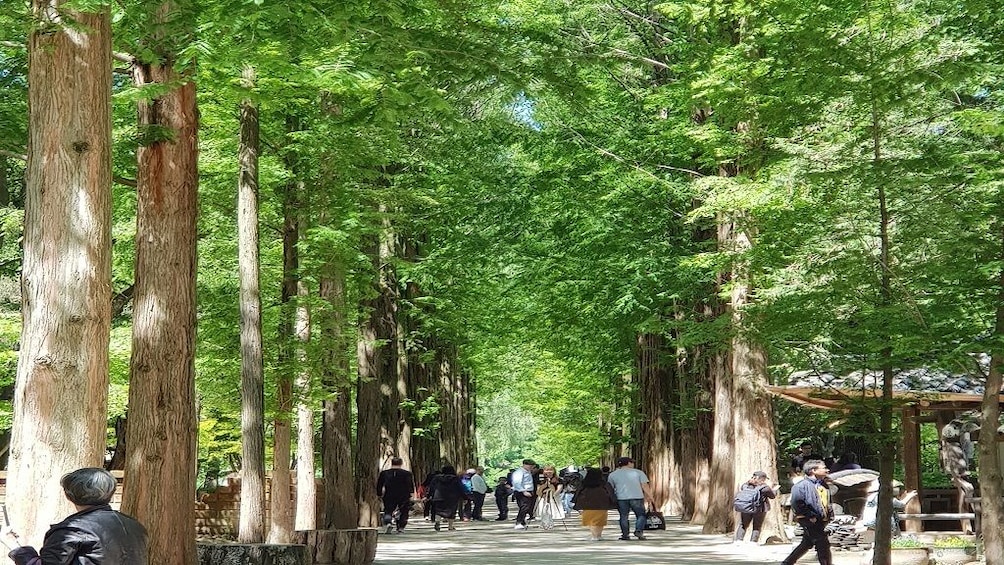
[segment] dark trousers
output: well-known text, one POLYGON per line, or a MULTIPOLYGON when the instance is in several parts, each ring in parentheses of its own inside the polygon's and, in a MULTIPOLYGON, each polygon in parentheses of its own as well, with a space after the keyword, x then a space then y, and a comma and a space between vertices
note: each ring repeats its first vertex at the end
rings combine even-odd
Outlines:
POLYGON ((473 507, 471 517, 474 520, 483 520, 483 507, 486 494, 484 493, 473 492, 471 495, 473 500, 473 507))
POLYGON ((529 515, 533 507, 533 497, 526 496, 523 492, 517 492, 515 497, 518 509, 516 520, 516 524, 526 525, 527 518, 529 515))
POLYGON ((811 523, 808 519, 802 518, 797 521, 803 529, 803 535, 800 543, 782 563, 782 565, 794 565, 800 557, 807 553, 810 548, 815 547, 819 565, 832 565, 832 559, 829 540, 825 528, 826 523, 819 520, 811 523))
POLYGON ((740 513, 740 523, 736 532, 735 539, 740 541, 744 539, 746 530, 752 522, 751 542, 758 542, 758 540, 766 514, 765 512, 760 512, 756 513, 740 513))
POLYGON ((399 531, 403 530, 407 524, 410 511, 410 499, 383 499, 383 525, 390 525, 394 520, 394 512, 397 511, 396 528, 399 531))
POLYGON ((507 494, 502 496, 496 495, 495 500, 498 511, 498 518, 502 520, 508 520, 509 505, 508 504, 510 496, 507 494))
POLYGON ((623 538, 629 537, 630 521, 630 513, 633 512, 635 516, 635 532, 638 534, 643 534, 646 526, 646 512, 644 499, 621 499, 617 500, 619 516, 619 524, 623 538))

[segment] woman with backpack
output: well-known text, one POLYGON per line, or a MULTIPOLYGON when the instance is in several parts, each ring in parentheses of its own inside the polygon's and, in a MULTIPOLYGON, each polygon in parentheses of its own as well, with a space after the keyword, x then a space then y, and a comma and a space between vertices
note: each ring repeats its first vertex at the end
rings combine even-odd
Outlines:
POLYGON ((760 532, 767 512, 770 508, 769 499, 776 498, 776 492, 765 472, 756 470, 748 480, 741 484, 734 500, 734 509, 741 514, 735 536, 735 543, 741 543, 745 536, 746 530, 752 523, 751 543, 758 543, 760 532))

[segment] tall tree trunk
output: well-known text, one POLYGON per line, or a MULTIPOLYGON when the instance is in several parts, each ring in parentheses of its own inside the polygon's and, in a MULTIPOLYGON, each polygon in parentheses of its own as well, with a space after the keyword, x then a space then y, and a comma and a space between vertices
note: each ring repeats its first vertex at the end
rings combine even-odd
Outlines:
MULTIPOLYGON (((674 416, 680 408, 681 396, 681 382, 686 379, 683 373, 684 367, 679 358, 680 349, 673 345, 674 352, 667 346, 664 354, 666 358, 662 360, 666 366, 667 378, 664 384, 664 392, 669 429, 666 448, 668 452, 667 462, 670 477, 682 477, 682 438, 684 434, 674 416)), ((684 512, 684 486, 681 480, 670 480, 666 492, 666 499, 662 504, 663 512, 673 515, 682 516, 684 512)), ((675 343, 678 335, 676 329, 670 336, 670 343, 675 343)), ((675 306, 673 317, 678 320, 682 315, 675 306)))
MULTIPOLYGON (((296 166, 289 157, 287 164, 290 170, 294 172, 294 178, 286 184, 283 199, 284 224, 283 229, 283 280, 281 292, 281 307, 279 335, 279 363, 276 399, 277 404, 273 435, 273 470, 270 494, 271 524, 268 539, 270 543, 291 543, 294 532, 294 515, 291 497, 291 416, 293 409, 293 390, 295 358, 293 346, 296 310, 295 300, 298 294, 299 260, 297 245, 299 238, 299 211, 301 184, 295 177, 296 166)), ((295 132, 298 128, 291 119, 289 130, 295 132)))
POLYGON ((672 367, 665 362, 665 344, 662 336, 655 334, 639 334, 636 339, 635 354, 635 366, 641 403, 638 442, 641 452, 639 458, 646 473, 650 477, 652 491, 657 507, 664 510, 669 494, 672 474, 670 437, 671 431, 671 414, 666 393, 671 381, 668 374, 672 367))
MULTIPOLYGON (((194 495, 196 488, 196 429, 194 382, 197 185, 197 127, 196 86, 189 75, 177 73, 172 56, 163 56, 155 63, 136 62, 133 67, 135 83, 141 87, 154 84, 167 91, 152 100, 141 100, 138 105, 140 131, 144 133, 144 141, 138 149, 136 264, 128 428, 129 447, 122 509, 148 527, 150 564, 188 565, 195 562, 194 495)), ((156 18, 161 21, 180 15, 175 5, 163 4, 156 18)))
POLYGON ((68 2, 35 0, 30 4, 36 22, 29 39, 29 120, 22 272, 22 328, 13 406, 13 421, 6 505, 25 540, 38 545, 47 526, 73 511, 58 485, 60 475, 83 466, 102 466, 106 439, 111 280, 110 235, 111 220, 110 15, 105 5, 92 14, 69 9, 68 2), (61 22, 48 19, 58 11, 61 22))
MULTIPOLYGON (((769 384, 766 366, 766 353, 763 347, 750 336, 745 309, 750 301, 750 291, 748 263, 739 256, 751 248, 751 239, 747 228, 735 226, 736 230, 732 239, 733 251, 738 256, 733 268, 731 299, 730 303, 733 332, 731 347, 732 364, 734 441, 734 468, 736 472, 735 483, 751 475, 753 471, 763 470, 772 476, 777 468, 777 457, 774 426, 773 407, 765 387, 769 384)), ((764 541, 774 538, 787 542, 780 505, 774 503, 761 529, 761 537, 764 541)), ((774 477, 775 485, 781 477, 774 477)))
POLYGON ((714 405, 712 439, 709 466, 709 480, 707 514, 703 527, 703 534, 718 534, 732 531, 734 512, 730 506, 722 502, 730 500, 735 490, 735 482, 732 405, 732 384, 731 365, 727 355, 723 353, 715 355, 716 361, 714 377, 714 405))
MULTIPOLYGON (((356 495, 360 527, 373 527, 379 524, 380 512, 375 486, 378 473, 394 453, 400 418, 399 399, 397 395, 397 364, 394 358, 396 352, 395 331, 396 290, 391 266, 393 250, 389 226, 385 221, 381 236, 371 238, 367 245, 373 268, 375 296, 364 302, 363 309, 366 314, 360 332, 357 350, 358 379, 357 388, 357 415, 356 495)), ((386 212, 381 205, 380 213, 386 212)))
MULTIPOLYGON (((238 543, 262 543, 265 539, 265 484, 264 379, 261 319, 258 198, 259 120, 257 108, 250 99, 244 99, 240 107, 240 129, 238 195, 238 239, 240 283, 241 399, 242 456, 238 543)), ((247 66, 243 70, 243 81, 246 88, 254 88, 254 68, 247 66)))
POLYGON ((297 308, 296 334, 300 361, 297 383, 298 398, 297 403, 297 443, 296 466, 297 478, 295 520, 295 530, 312 530, 316 528, 316 497, 314 451, 314 428, 311 392, 312 392, 311 372, 307 363, 307 349, 310 340, 311 326, 310 310, 307 305, 309 297, 307 287, 301 280, 298 284, 299 302, 297 308))
MULTIPOLYGON (((985 560, 988 565, 997 565, 1004 564, 1004 505, 1004 489, 1000 457, 1001 444, 998 439, 1000 416, 999 396, 1002 388, 1002 368, 1004 357, 997 346, 992 354, 989 374, 986 380, 981 412, 979 421, 981 429, 978 445, 981 497, 981 527, 985 548, 985 560)), ((997 304, 995 315, 994 337, 998 340, 1004 338, 1004 269, 998 275, 997 304)), ((1004 260, 1004 218, 998 218, 1001 248, 998 256, 1004 260)))
MULTIPOLYGON (((357 345, 357 364, 358 376, 356 397, 357 413, 355 469, 355 490, 359 527, 378 527, 380 513, 375 485, 381 461, 381 415, 380 370, 384 349, 378 342, 378 328, 383 315, 381 311, 382 301, 379 295, 363 304, 364 321, 360 328, 357 345)), ((375 265, 378 273, 377 242, 371 245, 375 265)))
MULTIPOLYGON (((697 386, 692 403, 696 412, 696 424, 693 450, 694 481, 691 485, 694 491, 694 513, 690 521, 695 524, 703 524, 707 519, 708 505, 712 502, 710 498, 711 488, 711 471, 710 467, 713 450, 712 441, 714 425, 714 397, 715 375, 724 369, 724 359, 722 354, 714 350, 710 344, 704 344, 697 358, 697 386)), ((710 319, 711 308, 706 308, 705 318, 710 319)), ((721 501, 714 501, 717 505, 721 501)))
MULTIPOLYGON (((426 475, 442 465, 438 433, 433 430, 440 420, 438 416, 427 416, 416 424, 422 432, 412 436, 411 467, 418 482, 423 481, 426 475)), ((425 338, 421 343, 422 347, 415 346, 408 352, 411 359, 409 364, 410 382, 409 396, 419 405, 436 399, 435 391, 438 385, 435 381, 436 373, 433 366, 427 358, 427 352, 436 348, 436 338, 425 338)))
POLYGON ((377 469, 389 468, 389 461, 392 456, 396 455, 402 426, 401 402, 404 398, 402 390, 404 384, 397 359, 398 346, 397 321, 398 298, 396 276, 392 264, 395 253, 395 236, 385 207, 380 205, 383 225, 380 238, 377 267, 378 313, 376 335, 380 348, 379 363, 376 367, 380 382, 380 451, 377 469))
MULTIPOLYGON (((882 345, 879 356, 882 379, 882 392, 879 410, 879 466, 880 480, 874 549, 873 565, 889 565, 891 561, 892 518, 893 514, 892 501, 893 497, 892 478, 895 471, 897 438, 893 428, 893 349, 890 335, 884 333, 880 336, 882 345)), ((878 183, 877 190, 879 221, 879 268, 880 272, 879 305, 882 310, 888 309, 893 304, 892 287, 891 239, 889 231, 892 218, 887 205, 887 194, 881 166, 883 160, 881 144, 883 129, 877 95, 874 90, 874 83, 878 78, 872 75, 869 85, 869 94, 871 102, 872 178, 878 183)), ((869 51, 871 71, 876 74, 873 48, 869 51)), ((868 33, 871 38, 872 28, 869 12, 868 33)))
MULTIPOLYGON (((732 530, 734 511, 728 505, 721 502, 731 500, 735 487, 734 451, 733 388, 731 359, 727 347, 716 348, 711 376, 713 412, 713 422, 709 468, 709 477, 707 514, 703 527, 703 533, 708 534, 726 533, 732 530)), ((718 221, 718 250, 729 250, 734 233, 732 223, 720 217, 718 221)), ((716 287, 716 295, 721 292, 730 278, 730 274, 719 277, 716 287)), ((724 308, 716 301, 712 318, 725 315, 724 308)))
POLYGON ((443 460, 460 468, 473 463, 472 439, 470 433, 469 377, 466 372, 461 370, 457 361, 456 348, 450 345, 441 345, 437 352, 437 371, 439 384, 441 425, 440 432, 440 451, 443 460))
POLYGON ((325 270, 326 275, 320 282, 320 295, 330 306, 330 314, 322 325, 323 339, 327 346, 327 361, 324 365, 323 382, 326 397, 323 403, 322 446, 322 472, 325 486, 324 525, 326 529, 347 529, 355 527, 358 522, 358 509, 355 502, 353 479, 351 421, 351 394, 349 372, 346 316, 345 275, 343 269, 329 264, 325 270))

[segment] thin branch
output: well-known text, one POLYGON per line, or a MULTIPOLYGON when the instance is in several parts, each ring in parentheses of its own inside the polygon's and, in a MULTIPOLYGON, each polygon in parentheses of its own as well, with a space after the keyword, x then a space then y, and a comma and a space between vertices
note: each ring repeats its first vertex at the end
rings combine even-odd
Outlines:
POLYGON ((671 70, 671 67, 659 61, 644 56, 638 55, 616 48, 611 48, 611 53, 623 59, 631 60, 635 60, 647 63, 657 68, 665 70, 671 70))
POLYGON ((131 179, 116 176, 112 178, 114 182, 121 185, 136 188, 138 185, 137 180, 131 179))
POLYGON ((135 62, 136 58, 135 56, 129 53, 123 52, 112 52, 113 59, 122 62, 132 65, 135 62))
POLYGON ((26 49, 26 44, 12 41, 2 40, 0 42, 0 46, 9 48, 14 49, 22 49, 20 50, 26 49))
POLYGON ((23 161, 27 161, 27 155, 14 152, 6 150, 0 149, 0 156, 2 156, 17 159, 23 161))
MULTIPOLYGON (((615 160, 661 183, 666 182, 666 180, 654 174, 640 165, 605 148, 598 146, 589 140, 575 129, 565 125, 570 132, 582 141, 593 148, 599 153, 615 160)), ((659 168, 688 174, 699 177, 706 176, 698 171, 666 165, 655 165, 659 168)), ((682 218, 683 214, 677 213, 682 218)))

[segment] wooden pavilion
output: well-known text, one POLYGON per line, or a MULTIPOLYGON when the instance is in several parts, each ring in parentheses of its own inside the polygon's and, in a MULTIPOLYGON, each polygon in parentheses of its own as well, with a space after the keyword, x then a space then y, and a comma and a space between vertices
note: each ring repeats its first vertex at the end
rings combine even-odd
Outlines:
MULTIPOLYGON (((965 531, 967 525, 965 519, 979 513, 978 498, 966 497, 960 492, 958 513, 931 515, 919 512, 924 493, 921 477, 921 454, 920 431, 922 423, 936 424, 939 436, 939 446, 944 447, 943 431, 961 414, 981 408, 984 390, 982 376, 962 375, 926 368, 896 371, 892 393, 902 417, 904 486, 908 490, 917 490, 919 495, 906 510, 906 531, 918 531, 922 530, 921 519, 961 519, 965 531), (974 502, 974 512, 962 512, 974 502)), ((790 375, 788 385, 767 387, 768 393, 794 403, 820 409, 839 411, 848 411, 849 407, 881 397, 882 374, 877 371, 857 371, 843 376, 811 371, 798 371, 790 375)), ((1004 443, 999 443, 998 454, 1004 464, 1004 443)), ((978 430, 971 430, 972 441, 976 441, 978 430)), ((979 359, 981 365, 988 366, 989 359, 979 359)), ((1004 406, 1004 394, 1000 394, 999 401, 1004 406)), ((998 431, 998 442, 1002 442, 1002 434, 998 431)))

